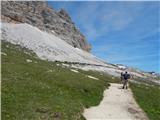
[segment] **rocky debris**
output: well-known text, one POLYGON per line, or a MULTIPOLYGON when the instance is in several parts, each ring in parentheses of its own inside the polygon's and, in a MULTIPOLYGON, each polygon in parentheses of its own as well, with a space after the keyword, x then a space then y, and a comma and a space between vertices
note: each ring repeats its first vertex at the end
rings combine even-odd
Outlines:
POLYGON ((1 4, 2 5, 1 14, 2 22, 15 23, 27 23, 37 27, 42 30, 46 31, 59 37, 71 45, 76 48, 80 48, 81 49, 89 52, 91 48, 91 47, 87 42, 85 36, 81 34, 79 30, 75 27, 75 25, 72 21, 70 17, 64 9, 59 10, 61 11, 56 11, 48 6, 47 3, 48 2, 38 1, 2 1, 1 4))
POLYGON ((61 120, 61 118, 62 114, 59 112, 54 112, 56 113, 52 113, 51 115, 54 119, 55 120, 61 120))
POLYGON ((33 61, 29 59, 26 60, 27 63, 31 63, 33 61))
POLYGON ((72 72, 79 73, 79 71, 72 69, 70 69, 72 72))

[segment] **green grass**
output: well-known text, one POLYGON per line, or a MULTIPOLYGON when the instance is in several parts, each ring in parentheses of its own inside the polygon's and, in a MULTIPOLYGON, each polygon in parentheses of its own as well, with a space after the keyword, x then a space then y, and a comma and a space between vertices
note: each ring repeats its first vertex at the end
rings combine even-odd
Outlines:
MULTIPOLYGON (((98 105, 102 98, 103 92, 109 85, 109 81, 117 81, 118 78, 112 78, 112 76, 107 75, 103 75, 97 72, 90 71, 88 72, 80 70, 79 69, 80 73, 75 73, 71 71, 67 68, 62 68, 61 66, 57 66, 55 62, 44 61, 37 58, 35 54, 28 50, 17 45, 13 45, 7 42, 2 41, 2 52, 8 55, 2 55, 2 83, 1 89, 2 93, 1 98, 2 96, 1 105, 2 119, 5 120, 52 120, 58 118, 64 120, 79 120, 84 119, 81 114, 83 111, 84 107, 86 107, 98 105), (85 77, 89 74, 100 79, 101 80, 95 80, 85 77), (33 61, 27 64, 26 59, 32 60, 33 61)), ((61 64, 60 62, 57 63, 61 64)))
POLYGON ((151 86, 145 85, 143 84, 139 85, 135 83, 131 83, 130 86, 133 92, 135 98, 137 102, 140 106, 146 113, 150 120, 160 120, 160 86, 151 86))
MULTIPOLYGON (((151 85, 158 86, 158 84, 150 80, 152 79, 148 78, 138 78, 140 77, 134 79, 134 80, 141 84, 146 84, 151 85)), ((159 79, 154 79, 157 80, 159 79)))

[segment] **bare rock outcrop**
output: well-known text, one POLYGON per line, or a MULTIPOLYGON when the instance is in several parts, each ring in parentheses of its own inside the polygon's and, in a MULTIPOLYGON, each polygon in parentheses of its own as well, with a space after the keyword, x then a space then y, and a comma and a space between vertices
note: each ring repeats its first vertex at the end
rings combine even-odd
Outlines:
POLYGON ((72 22, 71 18, 68 14, 64 9, 59 10, 61 11, 56 11, 47 5, 47 2, 39 1, 2 1, 1 4, 1 18, 2 22, 6 22, 11 23, 9 22, 16 23, 27 23, 37 27, 40 29, 55 35, 59 37, 65 41, 69 44, 73 46, 89 52, 91 48, 86 39, 84 35, 76 28, 74 23, 72 22))

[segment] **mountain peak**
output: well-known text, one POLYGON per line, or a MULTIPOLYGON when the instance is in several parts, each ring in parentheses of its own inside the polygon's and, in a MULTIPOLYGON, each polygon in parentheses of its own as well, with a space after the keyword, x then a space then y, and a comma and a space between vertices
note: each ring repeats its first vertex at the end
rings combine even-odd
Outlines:
POLYGON ((60 15, 70 20, 71 20, 71 19, 68 13, 63 9, 62 8, 59 12, 60 15))
POLYGON ((90 46, 87 41, 84 35, 77 29, 75 25, 72 21, 71 18, 67 12, 63 9, 62 9, 59 11, 57 11, 53 9, 47 5, 47 2, 41 1, 16 1, 3 1, 1 2, 2 6, 1 16, 2 18, 2 22, 13 23, 26 23, 36 27, 40 29, 41 30, 48 32, 55 35, 59 37, 66 42, 74 47, 76 47, 89 52, 90 50, 90 46))

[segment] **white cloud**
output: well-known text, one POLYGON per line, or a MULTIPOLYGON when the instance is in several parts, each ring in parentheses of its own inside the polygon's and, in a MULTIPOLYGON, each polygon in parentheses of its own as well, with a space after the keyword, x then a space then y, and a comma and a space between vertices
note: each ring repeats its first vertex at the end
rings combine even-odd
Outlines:
POLYGON ((118 4, 111 2, 86 2, 87 4, 82 5, 77 8, 76 9, 75 15, 74 18, 79 22, 84 33, 88 38, 90 40, 94 40, 98 37, 103 36, 109 32, 112 31, 119 31, 124 29, 134 20, 138 13, 142 8, 139 6, 136 8, 137 1, 133 6, 132 3, 126 2, 120 2, 120 4, 118 4), (113 7, 114 9, 111 8, 113 7), (134 11, 133 9, 134 7, 134 11), (122 8, 123 7, 125 8, 122 8), (129 11, 131 12, 128 12, 129 11))

